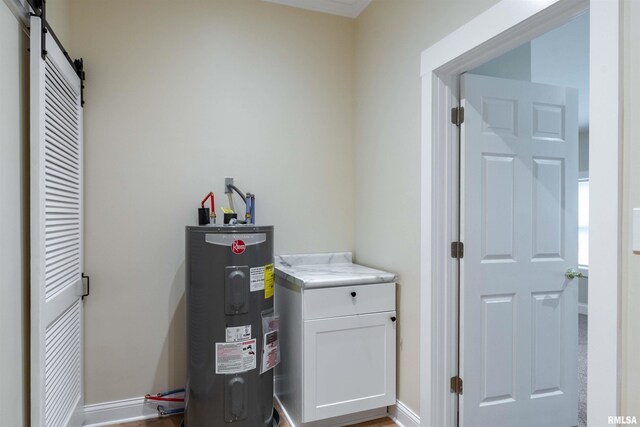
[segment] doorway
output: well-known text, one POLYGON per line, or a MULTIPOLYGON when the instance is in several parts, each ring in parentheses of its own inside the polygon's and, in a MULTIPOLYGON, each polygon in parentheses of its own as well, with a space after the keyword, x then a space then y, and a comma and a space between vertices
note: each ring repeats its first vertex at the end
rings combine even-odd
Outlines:
POLYGON ((423 52, 422 57, 423 98, 422 274, 421 313, 421 411, 424 415, 420 424, 430 426, 454 426, 457 419, 457 399, 451 391, 451 379, 457 372, 457 292, 445 284, 456 283, 458 271, 451 257, 451 242, 455 241, 458 226, 455 213, 459 206, 454 194, 458 184, 456 168, 458 153, 456 141, 457 129, 451 122, 450 109, 459 104, 457 76, 570 21, 590 9, 590 81, 599 83, 590 85, 591 106, 589 128, 589 182, 591 197, 589 211, 591 223, 599 225, 589 234, 591 264, 589 268, 589 364, 588 392, 590 425, 606 424, 607 416, 617 413, 618 401, 618 309, 620 241, 619 159, 621 134, 619 117, 621 108, 620 85, 620 27, 621 3, 616 0, 604 0, 590 4, 583 0, 528 2, 504 0, 423 52), (594 198, 600 201, 596 207, 593 202, 594 198))
POLYGON ((460 197, 460 239, 464 244, 464 257, 460 258, 460 292, 459 377, 464 385, 464 393, 458 393, 459 426, 586 426, 586 314, 578 314, 580 288, 586 286, 587 274, 577 270, 588 269, 588 224, 579 224, 579 191, 588 195, 588 169, 589 17, 586 13, 571 21, 463 74, 460 78, 460 96, 465 119, 460 125, 461 184, 460 197))

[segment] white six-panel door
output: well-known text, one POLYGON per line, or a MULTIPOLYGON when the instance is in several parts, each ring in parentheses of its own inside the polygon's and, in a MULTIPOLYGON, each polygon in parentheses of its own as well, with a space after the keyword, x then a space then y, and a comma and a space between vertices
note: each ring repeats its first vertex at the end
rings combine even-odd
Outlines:
POLYGON ((82 126, 81 81, 50 34, 46 34, 46 57, 41 57, 41 19, 32 16, 30 41, 31 166, 31 425, 51 427, 82 425, 83 391, 82 374, 83 310, 81 298, 82 292, 82 126))
POLYGON ((465 245, 464 257, 461 261, 461 306, 460 375, 465 383, 460 402, 461 425, 465 427, 569 427, 577 424, 577 281, 566 280, 564 273, 568 268, 577 267, 577 226, 578 154, 577 90, 474 75, 463 75, 461 81, 462 104, 465 110, 465 119, 461 129, 462 176, 461 181, 461 239, 465 245))

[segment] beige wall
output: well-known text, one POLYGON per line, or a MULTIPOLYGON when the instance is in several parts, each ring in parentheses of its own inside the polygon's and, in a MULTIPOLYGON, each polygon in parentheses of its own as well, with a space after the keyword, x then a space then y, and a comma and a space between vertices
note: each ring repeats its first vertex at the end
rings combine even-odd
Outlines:
POLYGON ((69 52, 70 56, 75 59, 77 57, 71 47, 71 9, 71 0, 46 0, 46 19, 60 41, 69 52))
POLYGON ((640 69, 640 3, 634 0, 625 0, 624 43, 625 47, 624 56, 624 103, 623 196, 623 243, 622 247, 623 257, 622 269, 623 273, 623 282, 621 299, 622 309, 622 400, 621 411, 623 415, 634 415, 640 418, 640 254, 632 252, 630 235, 632 231, 630 216, 632 208, 640 208, 640 124, 638 120, 640 113, 640 81, 637 74, 640 69))
POLYGON ((85 302, 86 338, 86 402, 90 404, 141 396, 148 392, 185 384, 184 225, 196 223, 196 209, 205 193, 215 191, 219 204, 227 204, 223 196, 224 176, 233 176, 238 187, 257 194, 257 222, 276 225, 276 253, 353 250, 354 243, 354 189, 352 136, 353 110, 353 20, 296 9, 259 1, 76 0, 72 3, 73 53, 86 59, 85 151, 86 202, 85 271, 92 276, 92 294, 85 302))
POLYGON ((356 20, 355 150, 357 223, 356 228, 356 261, 399 273, 398 398, 415 412, 419 412, 419 372, 420 362, 419 347, 420 291, 419 287, 420 259, 420 155, 421 103, 420 52, 497 2, 493 0, 472 1, 457 0, 375 0, 356 20))
POLYGON ((28 312, 27 272, 24 265, 26 244, 23 228, 25 224, 23 197, 28 190, 28 183, 25 179, 25 152, 23 148, 28 141, 28 134, 25 128, 27 116, 25 108, 28 102, 27 93, 24 89, 28 76, 28 70, 24 62, 28 41, 19 23, 5 4, 0 1, 0 79, 0 353, 0 424, 11 426, 23 425, 28 416, 26 407, 28 386, 26 374, 28 366, 28 350, 26 344, 28 325, 26 316, 28 312))

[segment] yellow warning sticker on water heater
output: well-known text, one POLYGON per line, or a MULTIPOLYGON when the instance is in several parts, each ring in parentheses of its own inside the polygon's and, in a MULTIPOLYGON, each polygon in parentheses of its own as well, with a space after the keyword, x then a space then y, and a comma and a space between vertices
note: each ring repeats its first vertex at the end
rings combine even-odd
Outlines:
POLYGON ((264 268, 264 294, 266 299, 273 297, 274 293, 274 264, 267 264, 264 268))

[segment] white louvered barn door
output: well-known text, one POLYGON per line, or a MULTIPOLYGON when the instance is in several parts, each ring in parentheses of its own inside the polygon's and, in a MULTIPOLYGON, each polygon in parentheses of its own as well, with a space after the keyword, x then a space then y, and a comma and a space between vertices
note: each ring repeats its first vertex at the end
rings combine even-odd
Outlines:
POLYGON ((82 246, 82 130, 81 81, 61 50, 49 33, 45 34, 46 56, 42 57, 42 30, 40 17, 31 17, 30 66, 31 84, 31 306, 31 425, 49 427, 83 425, 83 336, 82 271, 83 265, 82 246))

